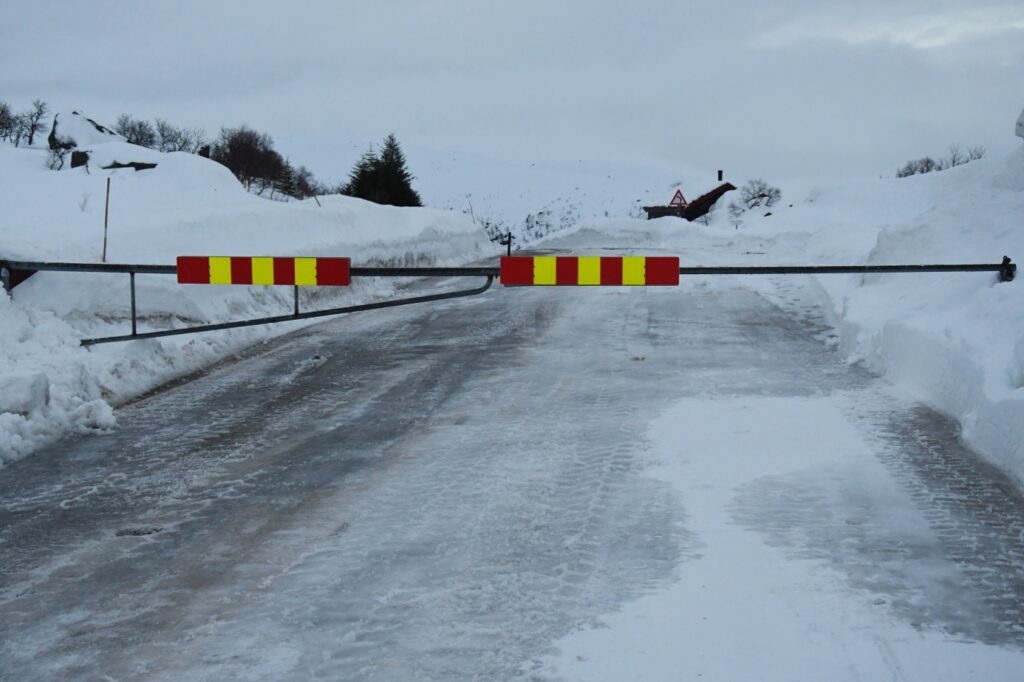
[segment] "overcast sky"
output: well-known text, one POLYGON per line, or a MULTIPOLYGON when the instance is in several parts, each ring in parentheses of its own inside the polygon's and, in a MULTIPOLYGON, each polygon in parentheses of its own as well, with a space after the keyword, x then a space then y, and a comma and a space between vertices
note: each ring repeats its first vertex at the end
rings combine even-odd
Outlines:
POLYGON ((572 160, 701 169, 728 168, 732 177, 879 177, 913 157, 943 154, 950 143, 985 146, 999 154, 1018 144, 1012 127, 1024 104, 1024 0, 865 0, 835 3, 818 0, 722 0, 695 2, 648 0, 517 0, 513 2, 378 0, 371 2, 273 2, 52 0, 42 3, 4 3, 0 28, 0 98, 20 110, 38 96, 61 110, 77 109, 110 123, 122 112, 205 128, 208 133, 244 123, 271 134, 280 152, 332 183, 344 178, 360 152, 393 131, 403 143, 413 172, 422 177, 436 159, 464 159, 476 177, 487 177, 488 159, 555 164, 572 160))

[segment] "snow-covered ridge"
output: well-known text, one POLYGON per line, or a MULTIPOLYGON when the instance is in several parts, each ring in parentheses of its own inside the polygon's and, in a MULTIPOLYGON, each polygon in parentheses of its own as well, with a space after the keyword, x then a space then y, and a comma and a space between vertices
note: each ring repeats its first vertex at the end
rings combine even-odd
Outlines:
MULTIPOLYGON (((135 146, 97 131, 98 139, 88 139, 89 168, 48 170, 46 150, 0 146, 0 255, 8 259, 99 262, 102 253, 106 182, 110 179, 108 262, 172 264, 177 255, 347 255, 360 264, 457 264, 497 252, 478 225, 457 212, 386 207, 339 195, 285 204, 264 200, 247 193, 226 168, 208 159, 185 153, 166 154, 135 146), (157 168, 104 170, 112 161, 157 163, 157 168)), ((0 295, 0 374, 5 388, 0 408, 0 467, 72 429, 104 429, 115 425, 111 407, 250 345, 295 328, 293 323, 82 349, 80 338, 124 333, 129 329, 128 280, 125 275, 38 273, 15 289, 13 300, 0 295)), ((169 276, 137 277, 140 330, 288 313, 291 307, 291 289, 274 287, 181 287, 169 276)), ((345 289, 303 290, 304 308, 344 305, 392 295, 393 283, 360 281, 345 289)))

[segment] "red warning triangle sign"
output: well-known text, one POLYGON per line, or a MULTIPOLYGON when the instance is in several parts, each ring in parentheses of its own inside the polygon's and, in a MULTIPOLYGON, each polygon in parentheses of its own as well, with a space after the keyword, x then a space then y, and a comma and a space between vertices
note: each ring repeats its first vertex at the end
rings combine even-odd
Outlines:
POLYGON ((687 202, 682 194, 681 190, 677 189, 669 205, 672 206, 687 206, 687 202))

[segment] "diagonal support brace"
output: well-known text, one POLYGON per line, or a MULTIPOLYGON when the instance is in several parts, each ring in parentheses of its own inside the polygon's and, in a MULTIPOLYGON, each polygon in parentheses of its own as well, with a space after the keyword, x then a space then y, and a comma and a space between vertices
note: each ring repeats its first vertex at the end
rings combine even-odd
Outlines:
POLYGON ((493 283, 494 275, 488 275, 485 284, 477 288, 366 304, 286 315, 175 329, 90 339, 84 339, 80 342, 82 346, 90 346, 100 344, 221 330, 249 326, 277 323, 365 311, 479 295, 487 291, 493 283))

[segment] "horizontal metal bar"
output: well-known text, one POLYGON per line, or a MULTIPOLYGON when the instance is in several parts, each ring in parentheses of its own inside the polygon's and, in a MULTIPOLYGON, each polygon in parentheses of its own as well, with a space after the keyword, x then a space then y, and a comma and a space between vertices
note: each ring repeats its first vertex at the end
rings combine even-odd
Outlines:
POLYGON ((80 342, 82 346, 90 346, 99 344, 178 335, 292 321, 378 309, 471 296, 484 293, 491 287, 494 277, 488 276, 485 284, 479 288, 387 301, 286 315, 168 330, 90 339, 84 339, 80 342))
MULTIPOLYGON (((906 273, 939 272, 966 272, 989 271, 1013 274, 1016 270, 1016 264, 1006 262, 995 264, 921 264, 789 266, 707 266, 679 267, 680 275, 829 274, 906 273)), ((178 268, 172 265, 75 263, 0 261, 4 267, 20 270, 92 272, 155 274, 176 274, 178 268)), ((500 267, 351 267, 350 274, 354 277, 500 277, 500 267)))
POLYGON ((500 267, 495 266, 491 267, 350 267, 350 276, 383 277, 498 277, 500 273, 500 267))
MULTIPOLYGON (((53 262, 10 261, 0 261, 7 267, 20 270, 116 273, 165 274, 177 274, 177 265, 86 263, 53 262)), ((351 267, 350 272, 351 276, 400 277, 499 277, 500 267, 351 267)))
MULTIPOLYGON (((680 275, 764 274, 829 274, 888 273, 943 272, 1004 271, 1008 266, 1003 264, 935 264, 933 265, 876 265, 830 266, 774 266, 680 267, 680 275)), ((1010 263, 1009 267, 1015 270, 1016 265, 1010 263)))
POLYGON ((7 267, 19 270, 52 271, 80 272, 117 273, 172 274, 176 274, 178 268, 174 265, 91 263, 7 261, 0 260, 7 267))

